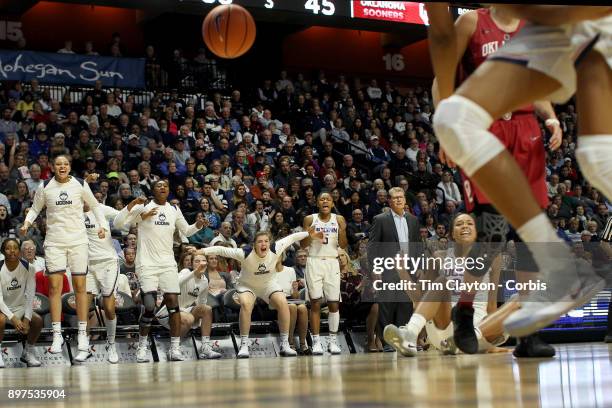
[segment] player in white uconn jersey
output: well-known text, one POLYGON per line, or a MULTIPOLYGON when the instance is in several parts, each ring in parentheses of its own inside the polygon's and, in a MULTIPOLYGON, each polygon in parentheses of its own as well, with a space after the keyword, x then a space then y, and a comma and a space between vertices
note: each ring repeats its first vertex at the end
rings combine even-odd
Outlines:
POLYGON ((140 320, 140 335, 137 356, 137 362, 148 362, 148 336, 152 320, 155 316, 156 301, 158 287, 163 293, 164 302, 169 314, 169 322, 171 338, 171 346, 168 352, 168 361, 183 361, 184 357, 180 348, 180 336, 181 322, 178 298, 180 290, 176 263, 173 250, 173 236, 176 229, 187 237, 194 235, 204 226, 204 222, 200 220, 192 225, 188 224, 179 208, 172 205, 167 201, 169 193, 169 183, 165 180, 161 180, 154 183, 152 190, 154 199, 146 205, 139 204, 131 208, 125 207, 114 220, 115 228, 122 228, 125 224, 138 223, 138 228, 136 266, 136 270, 141 286, 141 295, 144 307, 144 312, 140 320))
POLYGON ((41 212, 46 206, 47 232, 44 243, 45 260, 49 279, 50 310, 53 330, 53 343, 49 349, 49 353, 61 353, 63 341, 61 330, 61 292, 63 284, 63 274, 68 266, 71 273, 73 286, 76 297, 78 324, 78 350, 87 352, 89 348, 89 341, 86 331, 88 316, 89 299, 86 290, 86 276, 88 269, 88 239, 83 217, 83 204, 87 203, 94 215, 98 226, 97 233, 101 240, 109 233, 109 226, 87 182, 70 175, 71 165, 67 156, 61 154, 53 160, 54 177, 44 182, 43 186, 36 191, 31 209, 28 213, 20 232, 23 237, 41 212))
MULTIPOLYGON (((109 233, 101 240, 97 233, 98 228, 95 216, 86 203, 83 209, 83 216, 89 242, 88 246, 89 252, 89 271, 87 275, 86 288, 92 302, 96 295, 102 295, 105 317, 105 323, 107 334, 107 342, 106 347, 108 361, 113 364, 118 363, 118 356, 115 345, 115 337, 117 321, 115 311, 115 297, 119 272, 118 256, 109 233)), ((117 209, 104 205, 99 205, 107 221, 111 221, 120 213, 117 209)), ((73 361, 78 364, 92 356, 91 350, 78 352, 73 361)), ((128 210, 139 204, 146 202, 146 198, 138 197, 128 204, 128 210)))
MULTIPOLYGON (((8 238, 2 243, 0 251, 4 256, 4 260, 0 262, 0 345, 4 335, 5 324, 10 322, 15 329, 20 333, 27 336, 27 341, 21 359, 29 367, 36 367, 41 365, 34 355, 32 349, 40 334, 43 324, 42 318, 32 310, 32 302, 35 295, 35 266, 20 258, 19 243, 15 238, 8 238)), ((5 366, 0 352, 0 369, 5 366)))
POLYGON ((334 205, 331 194, 324 192, 319 195, 317 202, 319 213, 305 217, 303 225, 305 230, 314 226, 315 232, 322 232, 325 237, 321 240, 314 240, 306 239, 301 242, 302 248, 310 247, 305 272, 306 285, 311 305, 310 323, 313 336, 313 342, 312 351, 313 355, 322 355, 323 351, 320 341, 320 309, 323 296, 325 297, 329 311, 328 323, 329 327, 329 338, 328 351, 333 354, 339 354, 341 351, 337 343, 336 335, 339 327, 340 273, 338 254, 338 247, 345 249, 347 245, 346 228, 346 222, 343 216, 332 213, 334 205))
MULTIPOLYGON (((192 262, 193 270, 183 269, 179 274, 179 283, 181 292, 178 299, 181 319, 181 325, 180 336, 183 337, 192 329, 200 327, 201 331, 202 339, 201 347, 199 351, 199 359, 217 359, 221 357, 221 354, 213 350, 210 338, 212 327, 213 315, 212 308, 207 303, 208 292, 209 285, 208 280, 204 274, 207 266, 207 260, 205 255, 201 254, 195 254, 192 262)), ((156 314, 156 318, 162 326, 169 328, 169 315, 167 307, 164 304, 156 314)))
POLYGON ((252 312, 257 296, 274 307, 278 313, 279 328, 281 339, 281 356, 296 356, 297 352, 290 347, 288 337, 290 318, 289 310, 285 295, 275 276, 276 265, 285 250, 291 245, 308 237, 316 239, 323 239, 322 234, 315 232, 314 228, 310 228, 308 232, 301 232, 293 234, 271 244, 269 232, 260 232, 255 235, 254 250, 240 248, 236 249, 217 246, 209 247, 202 250, 205 255, 216 255, 231 258, 241 262, 241 271, 236 285, 236 289, 239 295, 240 309, 240 327, 241 343, 237 358, 249 358, 249 342, 248 337, 250 329, 252 312))

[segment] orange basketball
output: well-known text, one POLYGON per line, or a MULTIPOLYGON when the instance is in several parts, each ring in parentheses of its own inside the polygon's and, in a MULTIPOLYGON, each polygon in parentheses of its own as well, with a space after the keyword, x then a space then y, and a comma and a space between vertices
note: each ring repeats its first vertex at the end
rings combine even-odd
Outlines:
POLYGON ((254 19, 248 11, 241 6, 233 4, 221 5, 216 7, 208 13, 203 22, 202 31, 204 41, 208 48, 215 54, 220 57, 229 59, 239 57, 248 51, 253 44, 256 36, 256 27, 254 19))

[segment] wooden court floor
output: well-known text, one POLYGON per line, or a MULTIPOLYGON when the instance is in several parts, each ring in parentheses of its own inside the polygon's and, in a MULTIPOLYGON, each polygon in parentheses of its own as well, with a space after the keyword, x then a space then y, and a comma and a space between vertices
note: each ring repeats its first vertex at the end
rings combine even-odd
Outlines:
POLYGON ((510 354, 441 356, 434 352, 428 352, 417 358, 401 358, 392 353, 358 354, 328 357, 268 358, 171 363, 92 365, 79 367, 0 370, 0 407, 56 406, 61 407, 144 407, 148 408, 215 407, 345 407, 555 407, 612 407, 612 346, 601 343, 557 345, 557 355, 554 359, 515 360, 510 354), (67 397, 63 399, 40 401, 7 399, 7 390, 14 387, 64 387, 67 397))

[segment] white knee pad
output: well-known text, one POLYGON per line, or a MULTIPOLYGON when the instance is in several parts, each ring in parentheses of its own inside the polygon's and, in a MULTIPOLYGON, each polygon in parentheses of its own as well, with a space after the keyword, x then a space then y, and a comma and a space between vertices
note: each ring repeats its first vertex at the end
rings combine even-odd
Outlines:
POLYGON ((487 130, 493 122, 493 118, 479 105, 464 97, 458 95, 454 95, 440 103, 434 116, 433 125, 436 135, 442 147, 450 158, 461 167, 468 176, 472 175, 506 148, 492 133, 487 130))
POLYGON ((612 200, 612 135, 595 135, 591 136, 580 136, 578 142, 578 147, 575 153, 577 161, 584 176, 592 185, 603 193, 608 199, 612 200))

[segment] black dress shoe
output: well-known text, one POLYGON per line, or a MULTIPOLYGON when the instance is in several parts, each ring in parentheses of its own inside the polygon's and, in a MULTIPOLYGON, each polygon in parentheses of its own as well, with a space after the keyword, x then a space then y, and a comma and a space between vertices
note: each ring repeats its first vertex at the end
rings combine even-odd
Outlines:
POLYGON ((604 341, 606 343, 612 343, 612 333, 610 333, 605 336, 604 341))
POLYGON ((473 307, 462 307, 454 306, 452 310, 452 318, 454 331, 453 334, 455 344, 463 353, 470 354, 475 354, 478 350, 478 342, 473 323, 473 319, 474 311, 473 307))
POLYGON ((555 348, 541 340, 537 334, 532 334, 532 335, 518 339, 518 343, 512 354, 518 358, 524 357, 529 358, 547 358, 555 356, 555 348))

